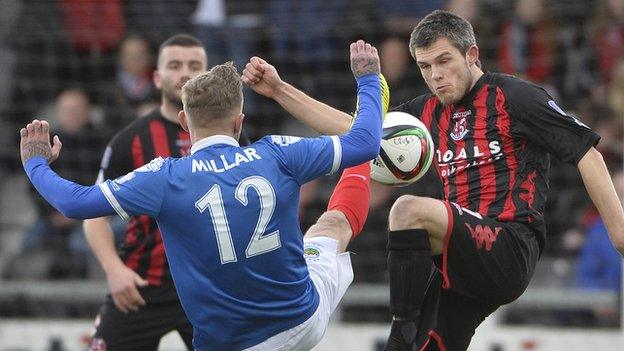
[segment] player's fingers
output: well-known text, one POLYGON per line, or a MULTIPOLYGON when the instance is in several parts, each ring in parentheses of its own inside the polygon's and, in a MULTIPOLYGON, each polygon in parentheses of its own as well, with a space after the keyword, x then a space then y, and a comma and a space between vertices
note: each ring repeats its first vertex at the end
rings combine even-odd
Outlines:
POLYGON ((138 286, 143 287, 148 285, 149 283, 148 281, 142 278, 137 274, 135 274, 135 284, 138 286))
POLYGON ((365 51, 367 52, 371 52, 372 48, 371 44, 367 43, 365 43, 365 51))
POLYGON ((42 126, 41 121, 38 120, 34 120, 33 123, 34 127, 34 131, 36 135, 38 135, 42 134, 42 126))
POLYGON ((350 44, 350 54, 353 55, 357 53, 357 46, 355 42, 350 44))
POLYGON ((378 56, 378 51, 376 47, 372 46, 371 51, 372 54, 376 56, 378 56))
POLYGON ((269 63, 265 60, 257 56, 254 56, 253 59, 254 59, 261 65, 265 65, 269 63))
POLYGON ((357 48, 358 52, 363 52, 365 48, 365 44, 363 40, 358 40, 356 43, 357 48))
POLYGON ((131 291, 131 295, 130 300, 133 309, 136 310, 141 306, 144 306, 146 303, 138 291, 138 290, 135 289, 131 291))
POLYGON ((260 65, 257 66, 253 64, 249 63, 248 63, 245 68, 249 74, 259 79, 262 78, 263 74, 263 72, 260 67, 260 65))
POLYGON ((25 128, 21 128, 19 134, 20 132, 20 137, 22 138, 26 138, 28 135, 27 129, 25 128))
POLYGON ((127 303, 126 303, 125 299, 122 294, 118 293, 116 294, 112 294, 114 304, 120 311, 124 313, 128 313, 127 303))
POLYGON ((26 127, 27 131, 29 137, 32 137, 34 135, 34 131, 35 131, 33 123, 28 123, 26 127))
MULTIPOLYGON (((129 311, 134 311, 138 310, 139 305, 138 304, 138 300, 135 294, 135 292, 138 296, 138 292, 136 292, 136 288, 134 286, 128 288, 124 290, 123 295, 123 299, 125 302, 125 306, 128 310, 129 311)), ((140 300, 140 295, 139 298, 140 300)))
POLYGON ((248 81, 252 84, 254 84, 260 81, 260 78, 257 77, 249 72, 249 70, 245 69, 244 69, 242 73, 242 76, 246 77, 248 81))
POLYGON ((42 133, 47 134, 49 134, 50 127, 48 122, 44 120, 45 121, 41 121, 42 129, 42 133))
POLYGON ((254 82, 253 82, 243 74, 242 76, 241 74, 241 79, 245 84, 250 86, 254 84, 254 82))
POLYGON ((55 135, 53 139, 52 152, 53 156, 56 157, 58 156, 62 147, 62 144, 58 135, 55 135))

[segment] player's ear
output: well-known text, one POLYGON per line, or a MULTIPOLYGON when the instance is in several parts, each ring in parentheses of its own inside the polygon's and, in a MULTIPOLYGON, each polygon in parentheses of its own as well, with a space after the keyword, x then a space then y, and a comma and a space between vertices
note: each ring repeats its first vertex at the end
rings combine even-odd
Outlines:
POLYGON ((244 117, 245 117, 243 113, 239 113, 235 118, 235 129, 234 131, 235 135, 239 135, 242 130, 243 120, 244 122, 244 117))
POLYGON ((184 111, 185 110, 180 110, 178 114, 178 116, 179 122, 181 126, 185 131, 190 132, 189 127, 188 129, 187 117, 184 111))
POLYGON ((159 73, 158 70, 154 70, 153 75, 153 81, 155 86, 160 90, 162 89, 162 78, 159 73))
POLYGON ((475 45, 471 45, 468 49, 466 53, 466 58, 469 64, 473 65, 477 63, 479 59, 479 48, 475 45))

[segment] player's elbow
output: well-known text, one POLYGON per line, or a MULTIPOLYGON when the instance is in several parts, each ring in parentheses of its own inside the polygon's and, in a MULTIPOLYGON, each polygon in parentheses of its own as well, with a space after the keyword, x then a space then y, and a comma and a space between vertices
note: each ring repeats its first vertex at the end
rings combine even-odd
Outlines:
POLYGON ((375 158, 379 155, 380 147, 380 143, 376 143, 375 145, 367 150, 366 159, 366 161, 369 161, 375 158))
POLYGON ((614 238, 613 238, 612 242, 614 246, 617 251, 624 255, 624 235, 620 235, 614 238))
POLYGON ((75 201, 73 201, 70 199, 63 199, 58 201, 55 205, 56 209, 64 216, 68 218, 75 219, 84 219, 84 217, 80 214, 84 212, 84 207, 75 201))

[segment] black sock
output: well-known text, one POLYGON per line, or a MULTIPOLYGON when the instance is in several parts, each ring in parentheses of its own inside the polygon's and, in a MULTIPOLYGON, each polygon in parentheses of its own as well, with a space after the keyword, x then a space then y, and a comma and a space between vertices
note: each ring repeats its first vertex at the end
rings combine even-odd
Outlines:
POLYGON ((424 299, 432 266, 430 245, 427 231, 423 229, 412 229, 399 231, 390 231, 388 241, 388 265, 390 280, 390 308, 393 315, 392 329, 386 350, 409 350, 416 336, 416 328, 420 313, 420 309, 424 299))

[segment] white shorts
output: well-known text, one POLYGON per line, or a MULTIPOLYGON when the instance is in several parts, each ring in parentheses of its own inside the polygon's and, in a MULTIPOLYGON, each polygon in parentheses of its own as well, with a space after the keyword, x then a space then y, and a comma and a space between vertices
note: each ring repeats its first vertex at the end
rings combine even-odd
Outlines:
POLYGON ((247 349, 249 351, 264 351, 309 350, 321 341, 331 316, 353 280, 353 273, 349 252, 337 254, 338 246, 338 240, 323 236, 304 239, 304 255, 307 263, 310 276, 319 294, 319 304, 317 310, 308 320, 297 326, 273 336, 259 344, 247 349))

